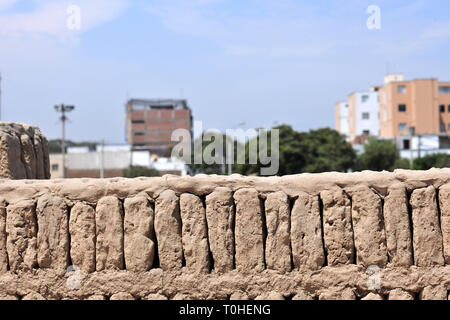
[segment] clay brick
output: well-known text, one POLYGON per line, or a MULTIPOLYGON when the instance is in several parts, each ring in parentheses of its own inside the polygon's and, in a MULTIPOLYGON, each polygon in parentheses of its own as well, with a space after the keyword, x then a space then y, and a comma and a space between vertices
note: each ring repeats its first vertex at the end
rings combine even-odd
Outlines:
POLYGON ((28 200, 23 200, 13 204, 9 204, 7 208, 6 224, 7 244, 7 248, 10 270, 14 272, 21 270, 32 270, 37 264, 37 226, 35 212, 36 205, 34 201, 28 200))
POLYGON ((48 141, 37 127, 30 126, 25 124, 1 122, 0 125, 0 177, 11 179, 50 179, 48 147, 48 141))
POLYGON ((182 266, 183 252, 181 230, 181 220, 179 206, 179 200, 175 193, 171 190, 164 190, 156 200, 155 211, 155 230, 158 246, 158 254, 161 267, 164 270, 180 269, 182 266))
POLYGON ((439 203, 440 211, 441 217, 440 215, 441 228, 443 240, 443 249, 444 259, 446 264, 450 264, 450 185, 446 185, 441 187, 439 191, 439 203))
POLYGON ((95 215, 95 211, 91 206, 78 201, 72 208, 70 214, 69 227, 70 239, 71 237, 70 254, 72 264, 79 267, 83 271, 87 273, 94 272, 96 267, 96 236, 95 215))
POLYGON ((357 263, 366 267, 373 265, 380 267, 385 267, 388 261, 385 232, 383 222, 382 203, 380 197, 367 187, 362 186, 354 189, 351 194, 352 198, 352 217, 354 238, 357 255, 357 263))
POLYGON ((60 197, 49 195, 44 195, 38 199, 36 212, 38 224, 37 245, 38 249, 37 254, 38 263, 40 268, 49 268, 56 269, 60 271, 64 271, 68 268, 69 254, 69 225, 68 208, 64 200, 60 197))
POLYGON ((234 232, 233 227, 235 218, 233 196, 231 190, 227 188, 216 188, 213 192, 206 197, 206 214, 208 229, 208 236, 211 253, 214 263, 214 269, 218 272, 223 272, 232 271, 234 264, 234 232))
POLYGON ((323 248, 321 222, 320 213, 319 200, 318 196, 314 196, 304 193, 300 193, 294 204, 291 214, 291 238, 293 262, 296 269, 305 267, 312 270, 318 270, 324 265, 325 257, 323 248))
POLYGON ((290 206, 288 196, 283 192, 277 192, 268 194, 265 203, 265 208, 267 232, 265 255, 267 267, 269 269, 277 270, 281 272, 289 272, 291 268, 290 228, 290 206))
POLYGON ((324 290, 319 296, 319 300, 356 300, 356 297, 354 291, 350 288, 342 288, 344 289, 338 288, 329 288, 331 289, 324 290))
POLYGON ((235 192, 234 197, 236 205, 235 246, 236 254, 235 258, 236 268, 242 272, 259 272, 264 270, 264 249, 263 245, 264 241, 261 203, 256 190, 249 188, 243 188, 235 192))
POLYGON ((185 257, 187 269, 196 272, 201 272, 205 273, 209 272, 210 266, 210 259, 207 230, 205 210, 201 199, 197 196, 187 193, 183 193, 180 197, 180 212, 182 224, 182 238, 184 257, 185 257))
POLYGON ((384 200, 384 210, 383 208, 386 234, 387 249, 389 257, 390 263, 393 266, 399 266, 408 267, 412 265, 412 241, 410 221, 408 210, 408 199, 405 187, 403 186, 396 186, 388 189, 388 193, 384 200))
POLYGON ((351 212, 351 202, 347 195, 340 189, 334 190, 326 190, 321 192, 320 195, 323 205, 323 217, 324 243, 327 254, 328 265, 331 266, 342 264, 349 264, 353 263, 354 257, 354 247, 351 212))
POLYGON ((100 199, 97 204, 96 209, 95 222, 96 220, 96 270, 101 271, 107 269, 124 269, 124 250, 123 245, 124 241, 123 228, 123 212, 122 205, 117 197, 112 196, 108 196, 100 199))
POLYGON ((419 296, 420 300, 447 300, 447 290, 444 285, 440 285, 436 286, 428 286, 423 289, 419 296))
POLYGON ((407 291, 400 288, 397 288, 390 291, 388 296, 388 300, 414 300, 414 295, 407 291))
POLYGON ((127 270, 135 272, 143 272, 148 270, 152 267, 155 255, 154 228, 154 211, 147 197, 143 196, 137 196, 135 197, 125 199, 124 204, 125 215, 124 228, 124 247, 125 261, 127 270))
POLYGON ((414 190, 410 199, 412 210, 413 232, 414 258, 415 265, 421 267, 428 267, 436 265, 444 265, 443 250, 443 241, 439 223, 438 211, 436 199, 436 189, 432 186, 414 190))

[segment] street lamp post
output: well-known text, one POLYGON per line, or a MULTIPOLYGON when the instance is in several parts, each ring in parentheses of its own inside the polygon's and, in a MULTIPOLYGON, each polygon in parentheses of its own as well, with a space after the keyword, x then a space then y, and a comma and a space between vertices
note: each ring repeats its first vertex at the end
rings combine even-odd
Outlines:
POLYGON ((66 178, 66 174, 65 155, 65 123, 68 119, 66 115, 66 113, 71 111, 75 109, 75 107, 73 106, 61 104, 62 105, 55 105, 55 111, 61 113, 61 115, 60 119, 62 123, 62 133, 61 148, 62 160, 63 178, 66 178))

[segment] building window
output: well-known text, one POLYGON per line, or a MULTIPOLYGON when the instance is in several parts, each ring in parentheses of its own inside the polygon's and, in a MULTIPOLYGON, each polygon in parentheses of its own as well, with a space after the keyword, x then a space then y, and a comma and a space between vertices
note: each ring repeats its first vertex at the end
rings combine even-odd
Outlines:
POLYGON ((403 149, 405 150, 409 150, 410 148, 410 140, 403 140, 403 149))
POLYGON ((441 133, 445 133, 446 132, 446 128, 444 123, 441 122, 440 125, 440 131, 441 133))
POLYGON ((132 120, 132 124, 144 124, 145 122, 145 120, 132 120))
POLYGON ((362 115, 362 119, 364 120, 368 120, 370 119, 370 115, 369 112, 363 112, 362 115))
POLYGON ((450 94, 450 86, 440 86, 439 89, 439 94, 450 94))
POLYGON ((445 105, 440 105, 439 107, 439 111, 442 113, 446 112, 445 111, 445 105))
POLYGON ((363 130, 362 134, 364 135, 362 136, 369 136, 370 134, 370 130, 363 130))
POLYGON ((367 95, 362 95, 361 97, 361 101, 362 103, 366 103, 369 99, 369 96, 367 95))
POLYGON ((398 129, 400 132, 404 132, 406 130, 407 124, 405 123, 399 123, 398 128, 398 129))
POLYGON ((399 104, 398 107, 398 111, 401 112, 406 112, 406 105, 404 104, 399 104))
POLYGON ((398 85, 397 88, 397 93, 401 94, 405 94, 406 92, 406 86, 404 85, 398 85))
POLYGON ((134 132, 134 135, 137 136, 144 136, 145 134, 145 132, 134 132))
POLYGON ((57 164, 52 164, 51 169, 53 171, 58 171, 59 167, 59 165, 57 164))

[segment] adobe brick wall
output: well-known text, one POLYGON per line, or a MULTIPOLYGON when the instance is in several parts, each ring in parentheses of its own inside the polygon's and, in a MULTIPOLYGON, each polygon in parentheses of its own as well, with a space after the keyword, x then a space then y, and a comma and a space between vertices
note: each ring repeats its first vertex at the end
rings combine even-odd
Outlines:
POLYGON ((0 180, 0 298, 9 299, 325 299, 447 299, 450 286, 450 169, 434 169, 427 171, 413 171, 305 174, 280 177, 207 176, 183 177, 168 176, 152 178, 76 179, 43 181, 33 180, 0 180))
POLYGON ((48 141, 38 128, 26 124, 16 123, 0 122, 0 177, 11 179, 50 179, 48 141))

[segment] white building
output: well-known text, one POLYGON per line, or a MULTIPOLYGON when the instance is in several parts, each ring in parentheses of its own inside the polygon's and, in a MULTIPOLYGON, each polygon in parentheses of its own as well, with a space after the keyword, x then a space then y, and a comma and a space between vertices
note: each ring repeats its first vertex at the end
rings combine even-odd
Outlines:
POLYGON ((380 108, 379 103, 379 97, 376 87, 372 91, 362 92, 357 92, 353 93, 348 96, 348 129, 350 141, 354 141, 359 137, 378 136, 380 131, 380 125, 379 112, 380 108))
POLYGON ((349 136, 348 117, 348 106, 347 102, 337 102, 335 106, 335 129, 339 132, 347 137, 349 136))
POLYGON ((445 135, 422 135, 420 136, 413 136, 412 138, 408 136, 404 136, 398 137, 394 139, 398 149, 399 149, 401 158, 409 159, 412 156, 413 159, 424 156, 433 154, 440 153, 450 154, 450 138, 445 135))
MULTIPOLYGON (((72 147, 68 148, 65 158, 66 170, 66 176, 70 178, 78 178, 85 177, 98 178, 103 167, 104 177, 115 177, 122 176, 124 170, 132 166, 140 166, 157 170, 162 174, 170 173, 185 176, 187 173, 187 168, 185 163, 179 159, 175 158, 165 158, 150 155, 149 151, 132 151, 129 145, 97 145, 94 151, 90 151, 88 147, 72 147)), ((62 154, 50 154, 51 178, 60 178, 63 176, 62 163, 62 154)))

